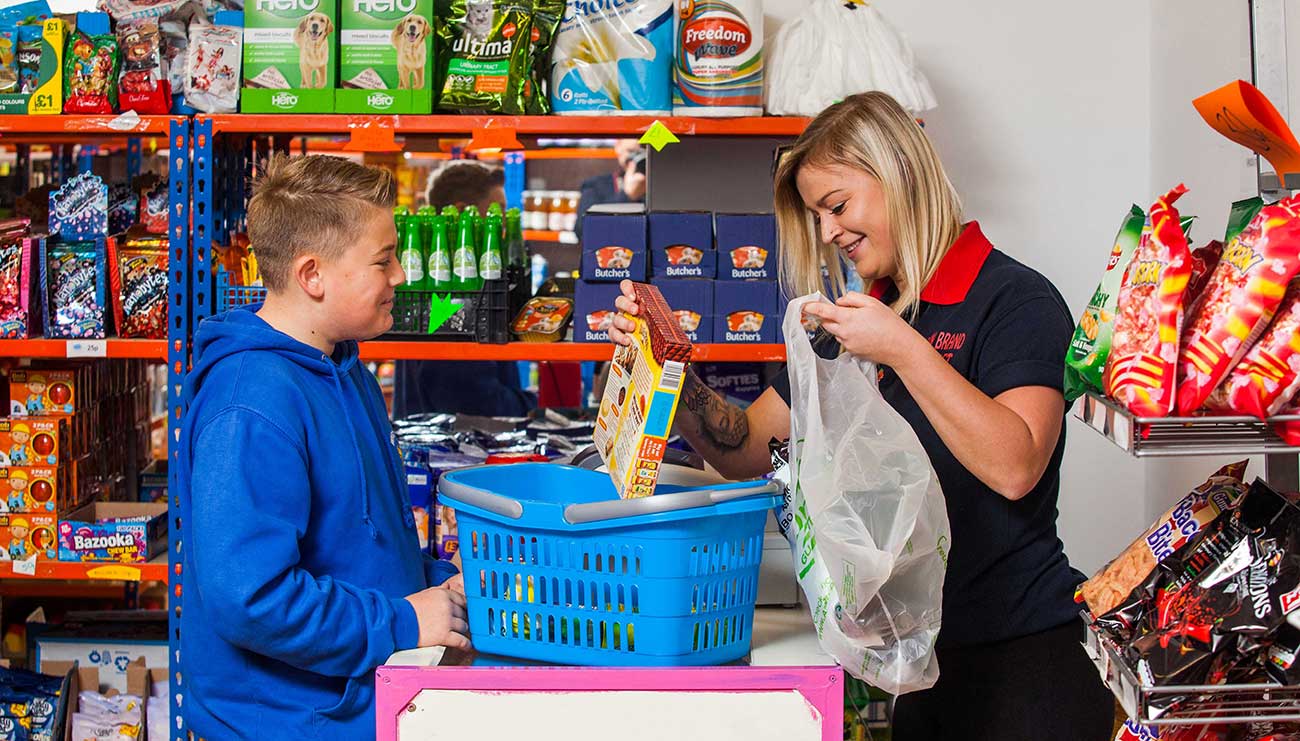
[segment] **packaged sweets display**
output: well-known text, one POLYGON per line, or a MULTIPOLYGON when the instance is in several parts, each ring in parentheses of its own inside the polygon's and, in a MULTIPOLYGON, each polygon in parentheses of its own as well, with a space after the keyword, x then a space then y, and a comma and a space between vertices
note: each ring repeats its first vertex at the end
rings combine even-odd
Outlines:
POLYGON ((1105 272, 1082 315, 1066 354, 1065 391, 1067 401, 1072 401, 1090 390, 1102 392, 1104 371, 1111 347, 1111 338, 1119 296, 1120 284, 1142 236, 1145 215, 1141 208, 1134 205, 1122 223, 1109 256, 1105 272))
POLYGON ((1165 417, 1173 410, 1178 351, 1183 317, 1183 295, 1190 273, 1190 255, 1178 212, 1172 204, 1188 189, 1180 184, 1153 204, 1150 215, 1152 226, 1150 234, 1144 234, 1120 285, 1118 309, 1104 381, 1106 393, 1136 415, 1143 417, 1165 417))
POLYGON ((1193 250, 1191 254, 1192 267, 1188 287, 1185 293, 1184 303, 1189 304, 1201 295, 1221 260, 1224 248, 1223 242, 1214 239, 1207 244, 1193 250))
POLYGON ((553 52, 551 102, 554 112, 561 115, 590 115, 596 113, 643 115, 672 113, 673 26, 674 4, 671 0, 628 0, 619 4, 569 1, 569 8, 560 24, 553 52))
POLYGON ((30 223, 29 219, 11 219, 0 222, 0 338, 28 338, 32 317, 30 311, 31 304, 32 268, 33 264, 31 250, 32 242, 27 236, 30 223))
POLYGON ((637 283, 633 286, 640 312, 635 316, 629 316, 636 325, 631 344, 616 348, 601 402, 593 440, 622 499, 653 495, 692 347, 659 290, 650 285, 637 283))
MULTIPOLYGON (((1203 292, 1188 311, 1179 362, 1180 380, 1177 393, 1177 410, 1182 415, 1190 414, 1199 408, 1265 329, 1283 298, 1287 285, 1300 269, 1300 196, 1263 209, 1242 232, 1228 241, 1218 264, 1203 292)), ((1236 213, 1243 206, 1239 204, 1233 207, 1236 213)))
POLYGON ((114 314, 119 337, 126 338, 166 339, 168 326, 168 243, 165 237, 127 238, 123 245, 110 245, 111 288, 114 302, 114 314))
POLYGON ((440 89, 438 107, 442 110, 520 114, 525 112, 525 90, 529 75, 532 22, 532 4, 530 0, 452 0, 450 14, 439 23, 440 57, 440 89))
POLYGON ((45 337, 71 339, 80 338, 98 339, 106 337, 105 318, 105 302, 106 284, 104 271, 105 255, 102 241, 45 243, 42 266, 45 290, 45 337))
POLYGON ((122 111, 133 110, 140 114, 167 114, 171 107, 171 90, 163 56, 162 37, 157 19, 144 19, 117 23, 117 37, 122 59, 119 86, 119 104, 122 111))
POLYGON ((167 180, 155 174, 150 173, 137 177, 133 182, 133 187, 140 193, 139 222, 145 231, 151 234, 163 235, 167 234, 169 225, 169 193, 167 180))
POLYGON ((90 35, 79 28, 70 34, 66 43, 64 59, 64 113, 81 114, 112 114, 118 110, 118 81, 120 62, 119 50, 116 37, 111 34, 90 35))
POLYGON ((185 104, 207 113, 234 112, 238 108, 243 38, 242 29, 233 26, 196 24, 191 27, 184 65, 184 86, 185 104))
POLYGON ((135 224, 139 216, 140 206, 140 195, 130 183, 115 183, 109 187, 108 198, 108 234, 121 234, 135 224))
POLYGON ((105 237, 108 233, 108 189, 100 177, 85 171, 73 177, 57 190, 50 192, 48 222, 49 232, 65 241, 78 241, 105 237))
POLYGON ((21 9, 35 4, 30 3, 5 9, 16 10, 0 20, 0 114, 57 114, 61 112, 64 94, 62 66, 65 34, 65 25, 62 19, 48 17, 48 6, 39 14, 24 15, 21 9))
POLYGON ((1118 608, 1141 599, 1133 594, 1148 578, 1165 558, 1175 553, 1220 513, 1232 507, 1247 489, 1244 479, 1247 463, 1243 461, 1223 468, 1173 506, 1115 559, 1080 587, 1080 597, 1097 619, 1108 619, 1115 625, 1131 629, 1133 615, 1108 615, 1118 608))

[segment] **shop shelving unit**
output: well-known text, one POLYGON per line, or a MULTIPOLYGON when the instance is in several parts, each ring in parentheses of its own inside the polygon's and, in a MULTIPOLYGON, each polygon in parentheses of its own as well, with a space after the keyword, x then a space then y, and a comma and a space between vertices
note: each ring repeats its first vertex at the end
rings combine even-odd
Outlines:
POLYGON ((168 340, 127 339, 89 340, 56 340, 39 338, 26 340, 0 340, 0 357, 55 358, 130 358, 166 361, 169 355, 168 340))
MULTIPOLYGON (((376 341, 360 343, 361 359, 372 360, 403 359, 408 360, 480 360, 569 362, 586 361, 607 361, 612 358, 613 348, 609 343, 584 343, 568 342, 546 343, 526 343, 518 342, 500 345, 448 342, 406 341, 376 341)), ((693 346, 692 360, 696 362, 782 362, 785 358, 785 345, 765 344, 706 344, 693 346)))
POLYGON ((167 581, 169 568, 165 557, 161 556, 151 561, 141 564, 121 564, 97 562, 38 561, 34 574, 24 574, 14 570, 12 561, 0 563, 0 579, 68 580, 73 581, 124 581, 129 582, 152 581, 167 581))

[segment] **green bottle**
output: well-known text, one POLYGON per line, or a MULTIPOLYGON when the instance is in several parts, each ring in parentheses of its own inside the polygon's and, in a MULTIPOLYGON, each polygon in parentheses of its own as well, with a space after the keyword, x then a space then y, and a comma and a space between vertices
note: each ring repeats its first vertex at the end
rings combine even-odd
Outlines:
POLYGON ((501 218, 504 214, 502 205, 497 202, 493 202, 488 205, 486 214, 490 216, 495 215, 501 218))
POLYGON ((452 260, 452 253, 448 236, 446 219, 440 215, 432 215, 430 225, 431 239, 429 252, 428 271, 429 290, 437 292, 449 291, 453 289, 452 260))
POLYGON ((461 214, 455 250, 452 261, 452 275, 453 291, 478 291, 482 285, 478 274, 475 221, 474 215, 467 210, 461 214))
POLYGON ((398 290, 414 291, 425 290, 425 279, 424 270, 426 262, 422 245, 420 224, 418 218, 407 217, 402 240, 398 252, 398 259, 406 278, 405 282, 399 286, 398 290))
POLYGON ((403 245, 409 212, 405 206, 396 206, 393 210, 395 226, 397 234, 397 245, 403 245))
POLYGON ((522 219, 520 209, 512 208, 506 211, 505 222, 505 238, 507 265, 522 268, 529 262, 522 234, 522 219))
POLYGON ((446 237, 448 246, 454 251, 457 237, 457 233, 460 215, 459 209, 453 205, 448 205, 442 209, 441 214, 444 219, 446 226, 446 237))
POLYGON ((501 217, 490 212, 485 221, 485 236, 481 253, 479 274, 482 281, 502 279, 503 265, 503 258, 501 244, 501 217))

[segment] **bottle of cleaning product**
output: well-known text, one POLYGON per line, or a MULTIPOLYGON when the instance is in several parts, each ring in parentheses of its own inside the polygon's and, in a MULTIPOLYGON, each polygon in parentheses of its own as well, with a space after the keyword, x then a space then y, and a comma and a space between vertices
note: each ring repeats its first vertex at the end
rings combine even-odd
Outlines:
POLYGON ((479 277, 483 280, 498 280, 502 278, 503 266, 503 258, 501 244, 501 217, 490 212, 485 220, 484 237, 480 259, 479 277))
POLYGON ((453 290, 452 257, 446 219, 440 215, 432 215, 430 219, 430 244, 427 277, 430 291, 441 292, 453 290))
POLYGON ((452 283, 454 291, 478 291, 482 286, 478 273, 478 263, 476 245, 475 215, 468 210, 461 213, 456 244, 452 260, 452 283))

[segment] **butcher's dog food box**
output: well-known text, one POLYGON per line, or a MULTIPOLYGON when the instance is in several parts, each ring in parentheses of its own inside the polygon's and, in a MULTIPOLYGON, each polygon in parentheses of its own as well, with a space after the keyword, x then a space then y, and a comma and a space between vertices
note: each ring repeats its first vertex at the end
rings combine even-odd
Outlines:
POLYGON ((709 212, 670 211, 666 212, 654 212, 649 215, 649 242, 652 270, 654 278, 714 278, 717 273, 717 255, 713 242, 713 215, 709 212))
POLYGON ((602 213, 588 213, 583 219, 582 252, 580 279, 591 282, 618 282, 625 279, 641 282, 647 278, 647 267, 646 216, 642 214, 602 213))
POLYGON ((335 93, 335 111, 347 113, 431 113, 432 105, 433 11, 433 0, 341 0, 339 31, 339 88, 335 93))
POLYGON ((609 342, 609 329, 618 311, 615 307, 615 301, 621 293, 619 283, 594 283, 580 280, 576 282, 573 330, 573 340, 577 342, 609 342))
POLYGON ((778 275, 779 255, 774 214, 719 214, 715 216, 716 241, 718 256, 717 279, 722 280, 762 280, 775 281, 778 275))
POLYGON ((690 279, 656 279, 653 284, 659 289, 682 330, 693 344, 706 344, 714 342, 714 308, 715 282, 710 280, 690 279))
POLYGON ((714 302, 714 343, 758 343, 771 344, 777 342, 777 329, 783 319, 778 309, 778 284, 770 281, 720 282, 715 283, 714 302))
POLYGON ((334 111, 338 8, 337 0, 248 0, 245 5, 243 66, 244 76, 240 107, 243 112, 272 113, 326 113, 334 111))

